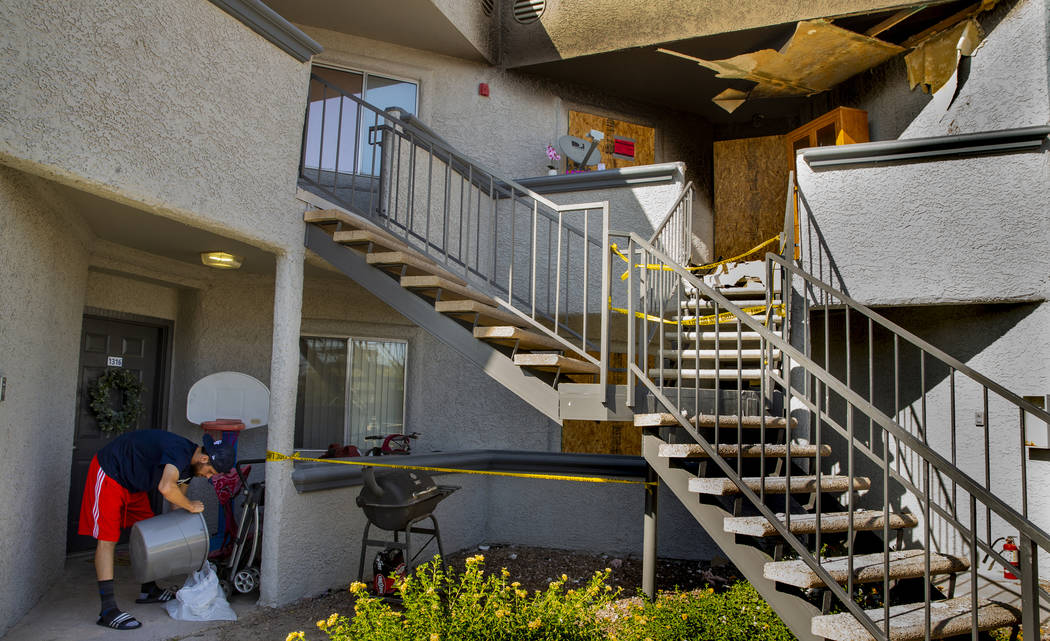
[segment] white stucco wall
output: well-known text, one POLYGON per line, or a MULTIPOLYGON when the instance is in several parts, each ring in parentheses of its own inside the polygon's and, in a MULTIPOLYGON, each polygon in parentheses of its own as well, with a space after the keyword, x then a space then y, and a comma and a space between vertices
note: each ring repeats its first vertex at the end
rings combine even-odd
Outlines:
POLYGON ((1046 203, 1050 201, 1050 153, 1025 152, 1005 155, 972 157, 927 162, 813 171, 803 160, 798 163, 803 261, 807 269, 868 305, 917 304, 973 301, 1038 300, 1050 293, 1050 258, 1043 249, 1050 237, 1046 203))
POLYGON ((0 376, 7 378, 6 399, 0 405, 0 465, 6 471, 0 494, 4 517, 0 519, 0 539, 10 542, 0 553, 0 626, 0 635, 18 620, 60 575, 64 564, 70 454, 68 447, 73 438, 80 335, 90 236, 73 215, 50 202, 44 182, 6 168, 0 168, 0 272, 5 276, 0 291, 0 376))
POLYGON ((258 245, 278 247, 300 242, 294 197, 308 66, 298 62, 211 3, 188 0, 137 3, 124 0, 90 0, 73 4, 55 1, 15 0, 0 5, 0 88, 0 161, 102 195, 258 245))
POLYGON ((88 274, 85 306, 169 320, 176 319, 178 304, 178 292, 176 288, 134 277, 90 270, 88 274))

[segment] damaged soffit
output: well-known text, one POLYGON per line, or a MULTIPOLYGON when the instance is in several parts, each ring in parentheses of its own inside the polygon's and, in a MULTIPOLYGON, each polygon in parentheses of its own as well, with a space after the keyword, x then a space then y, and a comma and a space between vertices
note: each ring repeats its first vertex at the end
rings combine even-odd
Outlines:
POLYGON ((811 20, 798 23, 792 36, 780 50, 765 49, 720 60, 706 60, 663 48, 658 49, 663 53, 691 60, 717 72, 717 78, 752 81, 757 84, 749 90, 727 89, 713 98, 714 102, 730 113, 747 99, 802 97, 822 92, 861 72, 876 66, 905 51, 903 47, 839 27, 824 20, 811 20))

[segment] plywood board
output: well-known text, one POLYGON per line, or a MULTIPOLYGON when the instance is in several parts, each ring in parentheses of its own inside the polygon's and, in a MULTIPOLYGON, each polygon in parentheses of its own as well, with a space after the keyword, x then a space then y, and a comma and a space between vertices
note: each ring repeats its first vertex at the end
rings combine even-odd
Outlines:
MULTIPOLYGON (((784 138, 779 135, 714 142, 715 255, 728 258, 746 251, 783 231, 789 169, 783 161, 784 138)), ((762 258, 757 253, 753 258, 762 258)))
POLYGON ((611 169, 651 164, 655 163, 655 130, 651 127, 582 112, 570 110, 568 134, 587 140, 587 134, 592 130, 599 130, 606 136, 599 144, 598 149, 601 154, 600 162, 604 163, 606 169, 611 169), (617 140, 633 142, 633 159, 626 158, 623 154, 617 154, 617 140))

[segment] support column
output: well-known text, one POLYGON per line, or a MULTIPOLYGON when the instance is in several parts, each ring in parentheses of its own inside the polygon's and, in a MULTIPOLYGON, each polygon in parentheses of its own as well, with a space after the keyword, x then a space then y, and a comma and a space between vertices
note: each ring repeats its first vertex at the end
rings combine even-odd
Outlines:
MULTIPOLYGON (((298 371, 305 247, 298 246, 276 257, 276 266, 270 382, 270 404, 267 449, 290 454, 294 444, 295 413, 298 371)), ((282 518, 286 501, 294 499, 296 494, 291 481, 292 465, 287 462, 267 462, 266 467, 266 481, 265 512, 262 545, 260 605, 278 605, 282 599, 280 591, 282 570, 280 566, 281 550, 288 544, 282 540, 282 532, 288 528, 282 518)))
POLYGON ((657 553, 657 518, 658 506, 659 478, 652 466, 646 465, 646 472, 645 501, 643 527, 643 555, 642 578, 642 590, 646 597, 653 601, 656 595, 655 584, 657 553))

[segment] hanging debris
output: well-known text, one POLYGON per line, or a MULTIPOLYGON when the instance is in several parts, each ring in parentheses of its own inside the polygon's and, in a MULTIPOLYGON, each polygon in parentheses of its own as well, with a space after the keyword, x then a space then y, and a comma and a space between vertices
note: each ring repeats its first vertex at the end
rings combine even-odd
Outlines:
POLYGON ((709 61, 661 48, 660 52, 692 60, 702 66, 715 70, 720 78, 749 80, 757 83, 742 99, 740 90, 724 92, 715 98, 716 104, 731 112, 746 99, 805 96, 823 92, 854 75, 884 62, 904 51, 902 47, 836 26, 824 20, 812 20, 798 23, 792 37, 780 50, 766 49, 721 60, 709 61))
POLYGON ((922 41, 912 52, 905 55, 909 84, 913 90, 919 84, 925 93, 935 93, 951 79, 963 57, 972 55, 984 37, 976 19, 970 18, 948 30, 922 41))

